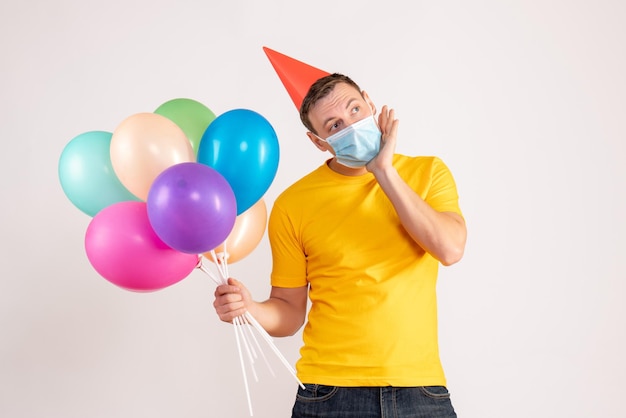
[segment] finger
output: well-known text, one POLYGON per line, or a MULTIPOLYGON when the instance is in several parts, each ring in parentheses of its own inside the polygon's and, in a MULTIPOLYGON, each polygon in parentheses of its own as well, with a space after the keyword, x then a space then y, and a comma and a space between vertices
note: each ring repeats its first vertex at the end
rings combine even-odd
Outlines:
POLYGON ((236 293, 240 293, 241 289, 237 286, 231 285, 221 285, 216 287, 214 294, 217 297, 227 294, 236 293))
POLYGON ((235 314, 240 314, 245 313, 246 307, 243 301, 234 302, 232 303, 222 304, 218 301, 214 301, 214 308, 219 317, 229 319, 231 315, 238 316, 235 314))
POLYGON ((219 317, 221 321, 232 323, 234 319, 234 318, 239 317, 245 314, 248 311, 244 308, 240 309, 239 309, 227 312, 222 314, 218 314, 219 317))
POLYGON ((384 105, 379 116, 379 125, 382 135, 386 137, 392 133, 394 121, 395 121, 395 109, 390 108, 386 105, 384 105))
POLYGON ((393 122, 392 129, 392 134, 394 137, 397 136, 397 133, 399 125, 399 120, 397 119, 396 118, 393 122))
POLYGON ((385 126, 387 117, 387 105, 383 105, 383 106, 379 115, 378 121, 379 123, 379 127, 382 129, 383 126, 385 126))
POLYGON ((237 311, 245 308, 245 303, 241 300, 232 302, 224 303, 220 303, 220 301, 215 301, 214 306, 215 310, 221 315, 227 314, 230 312, 237 311))
POLYGON ((233 317, 238 316, 244 314, 247 310, 245 302, 241 299, 237 299, 229 300, 229 296, 235 296, 233 295, 228 295, 214 301, 214 307, 219 317, 223 320, 230 321, 233 317))
POLYGON ((243 287, 243 284, 239 281, 237 279, 230 277, 229 279, 228 277, 227 283, 230 285, 239 287, 243 287))
POLYGON ((241 303, 245 302, 243 297, 241 294, 237 293, 231 293, 220 296, 216 299, 221 305, 225 305, 242 302, 241 303))
POLYGON ((386 122, 386 126, 385 128, 387 133, 390 133, 392 129, 393 123, 395 119, 395 111, 394 109, 390 109, 388 113, 388 116, 386 122))

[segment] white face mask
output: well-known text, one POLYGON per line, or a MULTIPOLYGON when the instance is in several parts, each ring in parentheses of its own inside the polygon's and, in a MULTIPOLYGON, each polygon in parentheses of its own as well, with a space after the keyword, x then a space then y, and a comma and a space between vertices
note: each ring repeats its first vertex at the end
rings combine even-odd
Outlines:
POLYGON ((373 115, 352 124, 332 135, 325 140, 316 135, 317 138, 329 144, 334 151, 337 162, 348 167, 355 168, 363 167, 377 155, 380 149, 381 133, 375 120, 373 115))

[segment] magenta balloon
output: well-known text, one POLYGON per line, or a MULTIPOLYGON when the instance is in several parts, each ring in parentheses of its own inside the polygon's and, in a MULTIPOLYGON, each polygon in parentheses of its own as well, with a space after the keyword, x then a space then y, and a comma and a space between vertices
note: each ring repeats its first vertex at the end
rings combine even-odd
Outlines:
POLYGON ((159 290, 179 282, 190 274, 197 265, 199 256, 182 253, 166 245, 156 234, 150 225, 145 202, 126 201, 113 204, 103 209, 93 217, 87 229, 85 239, 85 249, 90 263, 100 275, 115 285, 128 290, 145 292, 159 290))
POLYGON ((235 195, 226 179, 214 169, 206 165, 193 162, 188 162, 171 166, 158 175, 150 189, 147 200, 148 217, 155 232, 166 244, 184 253, 199 254, 214 249, 227 238, 234 225, 237 214, 235 195))

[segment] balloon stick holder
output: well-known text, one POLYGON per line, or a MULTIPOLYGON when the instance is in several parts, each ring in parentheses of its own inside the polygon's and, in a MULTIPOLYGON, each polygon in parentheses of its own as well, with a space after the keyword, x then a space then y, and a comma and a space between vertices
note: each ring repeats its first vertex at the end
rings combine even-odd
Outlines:
MULTIPOLYGON (((254 379, 258 382, 258 377, 254 365, 260 354, 271 374, 275 376, 274 372, 261 347, 255 335, 250 327, 254 328, 271 349, 285 367, 300 386, 304 389, 304 385, 298 378, 294 369, 280 352, 274 343, 272 338, 250 313, 246 313, 235 318, 232 323, 239 355, 239 359, 241 367, 250 416, 253 416, 252 404, 244 359, 247 359, 249 365, 254 379)), ((198 261, 197 268, 206 274, 218 285, 226 284, 229 276, 227 259, 229 254, 225 252, 216 253, 211 250, 211 255, 213 259, 218 275, 213 274, 203 263, 204 258, 201 254, 198 261)))

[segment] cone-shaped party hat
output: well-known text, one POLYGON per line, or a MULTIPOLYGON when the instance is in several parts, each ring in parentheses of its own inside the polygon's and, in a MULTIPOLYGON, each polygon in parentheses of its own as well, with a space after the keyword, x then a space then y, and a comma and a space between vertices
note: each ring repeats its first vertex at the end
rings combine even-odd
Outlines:
POLYGON ((329 73, 263 46, 263 49, 295 105, 299 111, 303 100, 312 84, 319 79, 325 76, 329 75, 329 73))

